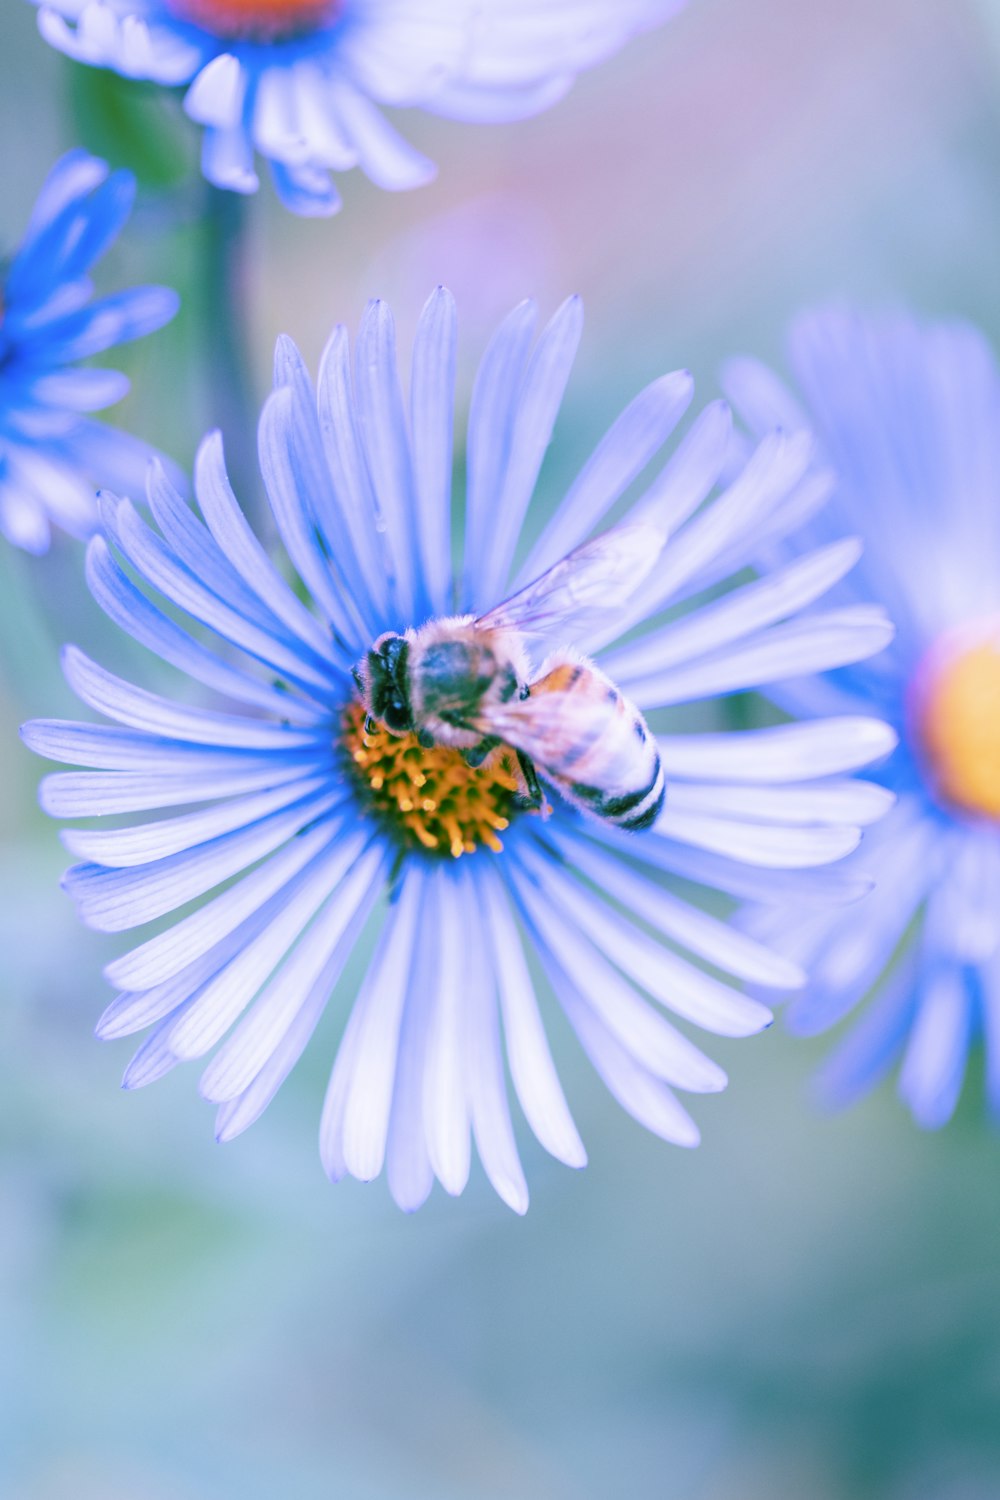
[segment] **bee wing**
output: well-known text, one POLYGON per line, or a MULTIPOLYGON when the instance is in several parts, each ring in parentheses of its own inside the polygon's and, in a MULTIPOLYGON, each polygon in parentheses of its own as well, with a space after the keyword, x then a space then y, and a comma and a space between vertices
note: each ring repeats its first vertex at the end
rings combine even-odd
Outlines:
POLYGON ((595 721, 594 700, 590 695, 557 690, 534 693, 526 699, 485 705, 478 718, 477 727, 530 757, 540 768, 557 771, 569 749, 590 737, 595 721))
POLYGON ((601 621, 606 614, 628 602, 657 561, 666 539, 664 532, 646 522, 624 523, 577 548, 517 593, 475 621, 475 628, 483 630, 515 629, 524 633, 542 635, 557 626, 564 636, 571 625, 577 633, 582 625, 601 621))

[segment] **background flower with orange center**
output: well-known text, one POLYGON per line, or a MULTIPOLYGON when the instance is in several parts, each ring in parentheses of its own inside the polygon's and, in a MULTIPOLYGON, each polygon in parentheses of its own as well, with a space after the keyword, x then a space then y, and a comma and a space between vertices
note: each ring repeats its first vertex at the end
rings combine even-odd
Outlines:
POLYGON ((400 0, 37 0, 41 32, 52 44, 80 62, 169 86, 186 86, 185 109, 205 129, 202 161, 205 177, 220 187, 248 194, 258 189, 255 152, 268 160, 277 191, 291 211, 311 216, 335 213, 341 202, 330 175, 356 167, 383 189, 417 188, 434 176, 434 164, 406 142, 381 112, 383 106, 420 109, 465 122, 495 122, 527 117, 552 105, 568 90, 577 74, 603 61, 636 36, 680 9, 685 0, 619 0, 603 6, 588 0, 400 0))
POLYGON ((870 1002, 830 1062, 821 1081, 830 1099, 849 1100, 900 1061, 899 1090, 922 1125, 939 1126, 954 1112, 972 1046, 985 1044, 990 1105, 1000 1112, 1000 370, 979 332, 959 323, 921 324, 906 315, 866 318, 844 310, 807 315, 792 330, 788 351, 804 404, 755 360, 733 361, 726 386, 753 430, 781 421, 790 431, 809 424, 838 476, 834 500, 806 535, 815 543, 843 524, 865 538, 864 559, 841 593, 884 600, 898 627, 893 645, 872 660, 782 692, 781 702, 798 713, 877 712, 898 728, 902 744, 881 778, 898 793, 898 805, 866 842, 865 863, 877 880, 876 893, 845 922, 832 912, 784 930, 778 921, 758 918, 750 926, 811 968, 810 986, 789 1010, 794 1028, 809 1033, 834 1025, 870 995, 870 1002))

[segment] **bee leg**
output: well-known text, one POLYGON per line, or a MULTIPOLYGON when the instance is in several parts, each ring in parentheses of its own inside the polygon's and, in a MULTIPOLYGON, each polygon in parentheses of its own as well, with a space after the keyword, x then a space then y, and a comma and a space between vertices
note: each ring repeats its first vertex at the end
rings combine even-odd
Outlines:
POLYGON ((517 801, 523 810, 532 810, 536 811, 542 808, 544 804, 544 795, 533 762, 519 750, 517 756, 518 763, 526 788, 526 795, 522 794, 517 801))
POLYGON ((371 715, 366 715, 364 722, 363 731, 365 735, 370 735, 374 733, 378 727, 376 721, 371 715))
POLYGON ((472 768, 480 767, 493 749, 500 743, 499 739, 493 736, 484 736, 477 745, 464 749, 462 755, 468 765, 472 768))
POLYGON ((417 735, 418 742, 422 748, 427 749, 433 748, 435 744, 434 737, 427 731, 419 731, 417 735))

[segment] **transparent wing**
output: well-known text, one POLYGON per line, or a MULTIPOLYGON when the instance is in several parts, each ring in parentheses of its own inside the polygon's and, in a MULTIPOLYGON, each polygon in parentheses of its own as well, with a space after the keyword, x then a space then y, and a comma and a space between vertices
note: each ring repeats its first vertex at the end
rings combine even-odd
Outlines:
POLYGON ((527 634, 545 635, 557 627, 563 635, 576 637, 590 625, 608 624, 608 614, 625 606, 653 568, 665 544, 665 533, 647 523, 625 523, 578 547, 527 586, 474 622, 477 629, 488 630, 514 629, 527 634))
POLYGON ((562 691, 550 691, 522 700, 485 705, 477 720, 477 727, 530 757, 540 769, 554 770, 562 763, 567 749, 590 737, 594 723, 594 702, 589 696, 562 691))

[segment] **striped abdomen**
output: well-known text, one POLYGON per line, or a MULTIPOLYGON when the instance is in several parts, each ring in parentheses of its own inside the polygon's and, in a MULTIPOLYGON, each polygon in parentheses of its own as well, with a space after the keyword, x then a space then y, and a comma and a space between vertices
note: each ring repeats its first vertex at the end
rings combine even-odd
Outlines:
POLYGON ((568 800, 580 809, 624 829, 639 830, 650 827, 662 809, 665 798, 665 780, 657 746, 640 712, 617 688, 607 676, 592 664, 569 660, 559 662, 531 687, 525 706, 547 721, 544 734, 532 749, 540 772, 556 783, 568 800))

